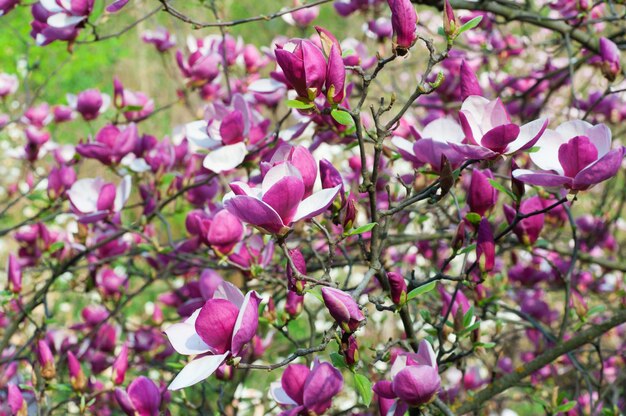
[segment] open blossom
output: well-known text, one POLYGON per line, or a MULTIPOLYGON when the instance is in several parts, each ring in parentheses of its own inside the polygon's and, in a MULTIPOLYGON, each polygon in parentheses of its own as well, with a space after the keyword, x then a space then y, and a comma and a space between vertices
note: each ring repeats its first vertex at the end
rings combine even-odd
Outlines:
POLYGON ((248 184, 241 182, 234 182, 230 184, 232 192, 228 193, 223 200, 225 208, 244 222, 252 225, 267 233, 274 234, 285 234, 292 223, 317 216, 327 209, 338 193, 340 186, 321 190, 304 199, 305 187, 302 175, 296 167, 288 161, 274 167, 267 172, 260 187, 252 187, 248 184))
POLYGON ((573 191, 584 190, 616 175, 620 167, 624 154, 624 146, 611 150, 611 131, 605 124, 594 125, 582 120, 573 120, 562 123, 554 130, 547 130, 537 144, 538 150, 530 155, 531 161, 543 171, 536 171, 525 169, 517 169, 513 171, 513 177, 527 184, 550 187, 558 187, 562 186, 573 191))
POLYGON ((67 95, 67 99, 69 106, 79 113, 87 121, 96 119, 101 114, 107 110, 110 104, 110 96, 102 93, 96 89, 90 89, 83 91, 77 95, 69 94, 67 95))
MULTIPOLYGON (((32 30, 31 30, 30 34, 39 46, 44 46, 58 40, 72 42, 78 35, 78 28, 72 25, 65 27, 55 27, 47 23, 49 17, 53 16, 55 12, 49 10, 41 2, 37 2, 32 5, 31 11, 34 19, 31 23, 32 30)), ((56 2, 53 0, 50 5, 52 9, 56 9, 56 2)))
POLYGON ((116 400, 124 412, 130 416, 159 416, 162 397, 161 391, 153 381, 144 376, 139 376, 130 383, 126 391, 116 387, 114 394, 116 400))
POLYGON ((415 42, 417 38, 417 24, 418 18, 414 7, 410 0, 387 0, 389 6, 393 15, 391 19, 394 36, 394 49, 399 56, 405 55, 415 42))
POLYGON ((434 352, 428 341, 424 340, 419 343, 418 353, 404 353, 396 357, 390 372, 392 381, 382 380, 374 384, 374 392, 381 398, 389 400, 396 400, 395 404, 389 407, 395 406, 395 415, 403 415, 408 407, 420 406, 432 402, 435 398, 441 386, 441 381, 434 352))
POLYGON ((175 324, 166 329, 165 333, 175 350, 179 353, 185 355, 196 355, 197 357, 186 365, 168 387, 171 391, 187 387, 202 381, 214 373, 227 359, 240 357, 245 347, 252 339, 256 333, 258 325, 258 307, 261 299, 256 292, 249 292, 244 296, 238 288, 228 282, 223 282, 216 290, 212 299, 207 300, 203 306, 197 310, 184 322, 175 324))
POLYGON ((20 0, 0 0, 0 17, 4 16, 17 6, 19 4, 20 0))
POLYGON ((310 369, 304 364, 291 364, 287 366, 279 382, 272 383, 270 390, 272 396, 277 403, 286 409, 279 415, 284 416, 293 416, 303 414, 310 414, 323 415, 331 406, 333 397, 343 389, 343 377, 340 371, 327 362, 320 362, 317 358, 310 369))
POLYGON ((209 151, 202 164, 206 168, 217 173, 234 169, 242 163, 248 153, 248 144, 254 144, 265 137, 266 122, 254 111, 241 94, 234 94, 231 106, 226 106, 219 102, 213 103, 206 108, 205 119, 187 124, 185 128, 186 137, 197 146, 208 149, 209 151))
POLYGON ((432 121, 420 132, 412 126, 410 128, 411 135, 417 140, 413 143, 401 136, 394 136, 391 141, 398 150, 404 159, 413 163, 416 167, 420 167, 428 163, 435 172, 440 172, 442 167, 442 156, 446 157, 453 168, 458 167, 463 160, 463 156, 450 146, 450 143, 461 144, 465 136, 461 127, 455 120, 450 117, 443 117, 432 121))
POLYGON ((142 33, 142 38, 143 42, 154 45, 159 52, 164 52, 173 47, 176 46, 176 36, 171 34, 165 27, 159 27, 154 30, 148 30, 142 33))
POLYGON ((176 59, 178 67, 185 78, 187 78, 189 84, 195 86, 201 86, 214 80, 219 74, 222 57, 216 50, 215 42, 207 42, 203 39, 190 38, 187 43, 190 53, 188 57, 184 56, 182 51, 178 50, 176 53, 176 59))
POLYGON ((56 28, 64 28, 76 26, 87 19, 93 8, 95 0, 40 0, 40 4, 51 14, 48 18, 46 23, 50 26, 56 28))
POLYGON ((79 143, 76 147, 76 152, 84 157, 95 159, 106 165, 115 164, 119 163, 123 158, 134 150, 139 139, 136 125, 132 123, 122 130, 118 126, 110 124, 105 126, 99 130, 94 139, 85 143, 79 143))
POLYGON ((137 122, 143 120, 152 114, 154 110, 154 101, 142 92, 136 92, 124 88, 118 78, 114 78, 114 104, 118 109, 122 110, 127 121, 133 121, 137 122))
POLYGON ((80 222, 89 223, 98 221, 114 213, 120 212, 130 195, 131 187, 131 180, 130 176, 125 176, 120 182, 117 187, 112 183, 105 182, 102 178, 91 178, 81 179, 75 182, 67 194, 72 206, 73 211, 78 215, 80 222))
POLYGON ((452 145, 457 151, 469 159, 492 159, 503 154, 510 154, 533 147, 542 135, 548 124, 548 119, 539 119, 521 126, 511 123, 510 116, 499 98, 492 101, 480 96, 469 96, 463 103, 459 115, 462 127, 468 144, 452 145))

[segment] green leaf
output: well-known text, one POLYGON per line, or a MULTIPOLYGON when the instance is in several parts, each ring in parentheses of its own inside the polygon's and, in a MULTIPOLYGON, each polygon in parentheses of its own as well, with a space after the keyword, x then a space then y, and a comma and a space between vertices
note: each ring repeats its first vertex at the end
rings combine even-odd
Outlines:
POLYGON ((466 254, 466 253, 474 251, 476 247, 476 244, 472 244, 458 251, 458 254, 461 255, 466 254))
POLYGON ((65 243, 62 241, 58 241, 52 244, 51 244, 48 250, 51 253, 53 253, 64 247, 65 243))
POLYGON ((534 146, 526 150, 527 153, 534 153, 540 150, 540 146, 534 146))
POLYGON ((493 188, 505 193, 514 200, 518 199, 516 195, 511 191, 495 180, 489 178, 489 182, 493 188))
POLYGON ((470 325, 471 322, 473 317, 474 317, 474 306, 472 305, 468 310, 466 314, 464 315, 463 320, 463 326, 464 328, 470 325))
POLYGON ((372 230, 378 223, 374 222, 375 223, 369 223, 361 226, 355 229, 353 229, 343 234, 346 236, 351 236, 365 233, 372 230))
POLYGON ((315 287, 315 288, 306 291, 305 293, 310 294, 317 298, 321 303, 324 303, 322 295, 320 290, 319 287, 315 287))
POLYGON ((482 19, 482 16, 478 16, 463 24, 459 29, 457 33, 457 36, 461 35, 461 34, 478 26, 482 19))
POLYGON ((480 326, 480 321, 477 320, 475 323, 470 326, 465 328, 464 330, 460 332, 458 336, 461 337, 465 336, 470 333, 479 328, 480 326))
POLYGON ((129 112, 135 111, 139 111, 143 110, 144 106, 142 105, 131 105, 123 107, 122 111, 126 112, 131 111, 129 112))
POLYGON ((161 178, 161 182, 164 187, 169 187, 169 186, 175 178, 176 178, 177 174, 173 172, 170 172, 166 174, 161 178))
POLYGON ((553 410, 556 413, 566 412, 574 408, 577 404, 577 402, 575 401, 569 401, 569 402, 562 404, 553 410))
POLYGON ((306 103, 299 100, 289 100, 285 103, 287 107, 295 109, 309 109, 314 107, 314 103, 306 103))
POLYGON ((369 406, 371 402, 373 394, 372 386, 371 382, 368 377, 361 374, 355 374, 354 375, 355 385, 358 392, 365 406, 369 406))
POLYGON ((407 297, 407 301, 409 301, 421 295, 431 291, 436 287, 437 281, 433 281, 429 283, 421 286, 414 289, 409 292, 407 297))
POLYGON ((481 347, 486 349, 490 349, 495 347, 496 345, 496 343, 492 342, 478 342, 474 344, 474 347, 481 347))
POLYGON ((337 123, 350 127, 354 126, 354 121, 352 117, 348 112, 341 110, 340 110, 335 109, 331 111, 331 115, 332 117, 337 123))
POLYGON ((470 223, 475 224, 479 224, 482 218, 480 215, 474 212, 470 212, 466 214, 466 218, 470 223))
POLYGON ((597 305, 589 309, 586 315, 588 317, 602 312, 607 308, 603 305, 597 305))
POLYGON ((341 354, 335 352, 330 354, 331 361, 334 367, 339 368, 347 368, 344 358, 341 354))

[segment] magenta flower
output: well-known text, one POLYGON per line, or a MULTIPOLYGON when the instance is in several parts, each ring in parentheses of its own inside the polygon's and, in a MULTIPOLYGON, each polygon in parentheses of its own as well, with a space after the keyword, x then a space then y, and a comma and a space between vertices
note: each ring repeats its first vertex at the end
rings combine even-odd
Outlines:
POLYGON ((48 0, 45 7, 43 2, 37 2, 33 4, 31 9, 34 20, 31 23, 32 30, 29 32, 39 46, 44 46, 58 40, 71 42, 78 36, 78 28, 73 25, 62 27, 58 27, 48 24, 48 19, 57 13, 48 9, 48 7, 53 10, 62 10, 58 6, 55 0, 48 0))
POLYGON ((162 53, 175 46, 176 44, 176 36, 171 34, 165 27, 159 27, 154 30, 148 30, 142 33, 142 38, 143 42, 154 45, 158 51, 162 53))
POLYGON ((48 380, 54 378, 56 373, 54 357, 51 350, 49 346, 45 340, 38 340, 37 347, 36 351, 38 360, 41 370, 40 370, 43 378, 48 380))
POLYGON ((354 332, 365 318, 357 303, 355 301, 349 294, 341 290, 329 287, 323 287, 321 291, 324 302, 330 314, 342 328, 346 332, 354 332))
MULTIPOLYGON (((285 142, 279 146, 273 154, 269 162, 261 162, 261 170, 263 177, 272 168, 282 163, 287 162, 291 163, 301 174, 305 189, 304 198, 309 197, 313 192, 314 185, 317 178, 318 170, 317 164, 313 156, 307 148, 301 145, 293 146, 285 142)), ((326 190, 327 186, 321 186, 326 190)))
POLYGON ((118 109, 122 110, 127 121, 133 121, 137 122, 145 119, 151 115, 154 110, 154 101, 142 92, 136 92, 128 89, 124 89, 123 85, 118 78, 114 78, 114 104, 118 109))
POLYGON ((392 16, 391 20, 394 34, 394 49, 399 56, 405 55, 415 42, 417 38, 417 24, 418 18, 415 9, 410 0, 386 0, 392 12, 392 16))
POLYGON ((110 104, 110 96, 102 93, 96 89, 88 89, 77 94, 79 95, 67 94, 67 99, 69 106, 79 113, 80 113, 84 120, 92 120, 96 118, 107 110, 110 104))
POLYGON ((330 104, 339 104, 344 100, 345 94, 345 84, 346 72, 345 67, 341 53, 341 49, 334 45, 332 45, 328 57, 328 61, 326 79, 325 83, 326 87, 326 93, 327 99, 330 104))
POLYGON ((23 395, 18 385, 11 383, 7 384, 7 403, 10 410, 10 414, 20 416, 28 414, 28 408, 26 400, 24 400, 23 395))
POLYGON ((98 221, 114 213, 120 212, 130 195, 131 187, 131 178, 127 174, 117 186, 117 188, 114 184, 105 182, 102 178, 82 179, 75 182, 67 194, 72 206, 74 213, 79 216, 79 221, 86 223, 90 223, 98 221))
POLYGON ((420 167, 428 163, 435 172, 440 172, 442 167, 442 156, 445 156, 450 162, 453 167, 460 165, 464 157, 451 147, 451 144, 461 144, 465 136, 461 127, 456 121, 449 117, 444 117, 432 121, 420 132, 412 126, 410 128, 411 134, 417 139, 414 143, 400 136, 394 136, 391 141, 405 160, 412 162, 416 167, 420 167))
POLYGON ((21 266, 18 259, 12 252, 9 256, 7 264, 8 290, 15 294, 21 293, 22 288, 22 273, 21 266))
POLYGON ((316 359, 311 369, 302 364, 291 364, 287 366, 279 382, 272 383, 270 392, 275 401, 285 409, 280 416, 293 416, 303 414, 312 414, 323 415, 331 406, 333 397, 343 389, 343 378, 340 371, 327 362, 320 362, 316 359))
POLYGON ((210 246, 217 252, 223 255, 229 254, 234 248, 236 244, 240 242, 244 234, 244 228, 238 217, 225 210, 220 210, 213 218, 208 232, 207 239, 210 246))
POLYGON ((232 105, 228 107, 218 102, 214 103, 207 108, 205 115, 206 119, 193 122, 186 125, 185 130, 186 137, 194 144, 209 151, 203 162, 204 167, 216 173, 232 170, 241 164, 248 153, 247 143, 253 144, 259 139, 254 134, 260 123, 260 116, 254 112, 242 95, 234 94, 232 101, 232 105))
POLYGON ((186 365, 168 387, 169 390, 176 390, 190 386, 199 382, 212 375, 227 359, 240 357, 246 344, 251 341, 256 333, 258 322, 258 307, 261 299, 256 292, 249 292, 244 296, 237 287, 228 282, 223 282, 216 290, 212 299, 207 300, 203 307, 199 308, 184 322, 175 324, 166 329, 165 333, 175 350, 181 354, 198 356, 186 365))
MULTIPOLYGON (((513 229, 514 232, 521 242, 528 245, 532 245, 538 238, 544 225, 545 214, 541 213, 523 219, 517 223, 513 229)), ((544 209, 544 202, 539 196, 535 196, 523 201, 520 205, 518 214, 525 215, 544 209)), ((511 206, 505 204, 503 207, 506 219, 509 224, 511 224, 516 216, 516 210, 511 206)))
POLYGON ((179 49, 176 53, 176 59, 178 67, 185 78, 187 78, 189 84, 193 86, 201 86, 214 80, 220 73, 219 67, 221 63, 221 54, 216 52, 212 45, 204 45, 202 41, 191 38, 187 43, 191 54, 186 58, 179 49))
POLYGON ((497 191, 488 180, 493 179, 493 173, 489 170, 481 171, 477 169, 473 169, 471 177, 471 181, 469 186, 469 190, 467 194, 467 203, 469 206, 471 211, 483 216, 497 203, 498 195, 497 191))
POLYGON ((404 409, 408 406, 420 406, 431 402, 436 397, 441 385, 435 354, 431 345, 424 339, 419 345, 418 353, 403 353, 396 358, 390 372, 392 381, 382 380, 374 384, 374 391, 380 398, 397 401, 391 408, 395 408, 393 414, 404 414, 404 412, 396 412, 396 409, 404 409))
POLYGON ((116 387, 114 394, 116 400, 124 412, 129 416, 159 416, 162 397, 161 391, 153 381, 144 376, 140 376, 131 382, 126 391, 116 387))
POLYGON ((0 0, 0 17, 4 16, 7 14, 19 4, 20 0, 0 0))
POLYGON ((463 103, 459 115, 462 127, 468 143, 463 145, 451 144, 455 149, 469 159, 492 159, 503 154, 511 154, 521 150, 526 150, 534 146, 546 129, 548 121, 547 119, 539 119, 521 126, 511 123, 510 117, 500 99, 490 101, 483 97, 477 96, 469 96, 463 103))
POLYGON ((75 391, 82 391, 85 387, 87 383, 87 380, 81 366, 80 362, 72 352, 68 351, 67 355, 68 367, 70 378, 70 383, 75 391))
POLYGON ((406 301, 407 291, 407 287, 406 282, 402 274, 395 272, 388 272, 387 277, 389 282, 391 298, 395 305, 403 305, 406 301))
POLYGON ((125 377, 128 367, 129 361, 128 357, 129 353, 129 348, 127 343, 124 343, 112 366, 112 378, 115 385, 121 385, 124 381, 125 377))
MULTIPOLYGON (((295 12, 284 14, 282 17, 285 22, 292 26, 297 26, 301 28, 305 28, 308 26, 318 17, 320 10, 319 6, 315 6, 313 7, 309 7, 294 11, 295 12)), ((298 0, 294 0, 294 6, 300 6, 300 2, 298 0)))
POLYGON ((619 170, 624 154, 624 146, 611 150, 611 132, 605 124, 599 124, 594 126, 583 120, 573 120, 563 123, 554 130, 547 130, 537 143, 538 151, 530 154, 531 161, 543 171, 536 171, 524 169, 517 169, 513 171, 513 177, 527 184, 549 187, 558 187, 562 186, 573 191, 585 190, 594 185, 613 177, 619 170))
POLYGON ((120 162, 123 158, 134 150, 139 139, 137 128, 135 124, 132 123, 121 131, 117 126, 110 124, 105 126, 99 130, 94 139, 86 143, 79 143, 76 147, 76 152, 84 157, 95 159, 106 165, 116 164, 120 162))
POLYGON ((265 233, 282 235, 288 232, 291 224, 298 221, 312 218, 324 212, 335 198, 340 188, 339 186, 319 191, 304 199, 305 187, 303 176, 295 166, 288 162, 284 162, 272 168, 265 174, 261 187, 254 188, 243 182, 234 182, 230 184, 232 191, 225 196, 223 201, 226 209, 241 220, 256 227, 265 233))
POLYGON ((75 27, 80 23, 87 19, 93 8, 95 0, 40 0, 40 4, 51 14, 47 20, 47 24, 52 27, 61 29, 62 28, 75 27))
POLYGON ((614 42, 604 37, 600 37, 599 42, 600 56, 602 60, 601 67, 603 73, 609 81, 614 81, 621 69, 620 50, 614 42))
POLYGON ((0 98, 3 98, 16 92, 19 85, 19 82, 17 76, 4 73, 0 73, 0 98))
POLYGON ((326 79, 327 67, 325 58, 322 52, 311 40, 293 39, 284 45, 279 45, 275 51, 276 61, 281 68, 288 83, 288 85, 296 91, 299 97, 307 101, 312 101, 322 92, 326 79))

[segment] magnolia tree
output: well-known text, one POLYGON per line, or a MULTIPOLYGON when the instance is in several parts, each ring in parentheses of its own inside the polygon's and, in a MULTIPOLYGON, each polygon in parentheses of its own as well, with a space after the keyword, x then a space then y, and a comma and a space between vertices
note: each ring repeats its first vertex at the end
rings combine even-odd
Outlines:
POLYGON ((199 1, 0 0, 1 31, 14 31, 18 57, 40 47, 66 55, 61 68, 18 64, 16 73, 0 73, 0 133, 2 152, 0 232, 5 270, 0 297, 0 415, 124 414, 146 416, 162 414, 401 415, 521 414, 618 415, 626 409, 626 285, 623 160, 624 78, 618 45, 624 41, 626 6, 614 3, 560 0, 553 2, 361 0, 270 2, 273 13, 257 12, 264 2, 246 4, 244 17, 233 18, 231 1, 199 1), (140 64, 133 67, 140 77, 155 76, 156 89, 138 91, 124 70, 81 91, 66 91, 55 101, 41 98, 67 67, 82 68, 71 56, 88 44, 96 49, 117 38, 137 54, 153 54, 158 76, 140 64), (240 27, 283 27, 268 44, 238 35, 240 27), (29 16, 31 39, 21 38, 17 16, 29 16))

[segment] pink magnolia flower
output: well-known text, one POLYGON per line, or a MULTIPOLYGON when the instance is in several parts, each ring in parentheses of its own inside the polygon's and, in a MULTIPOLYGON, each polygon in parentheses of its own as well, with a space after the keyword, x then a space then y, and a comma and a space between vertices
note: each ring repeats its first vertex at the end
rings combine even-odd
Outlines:
POLYGON ((110 104, 110 96, 106 94, 102 94, 98 89, 89 89, 84 91, 83 91, 77 95, 69 94, 67 95, 67 99, 69 106, 79 113, 80 113, 84 120, 93 120, 106 111, 110 104))
MULTIPOLYGON (((514 232, 521 242, 525 244, 532 245, 538 238, 544 225, 545 214, 541 213, 523 219, 517 223, 513 229, 514 232)), ((518 214, 525 215, 544 209, 544 201, 538 195, 522 201, 520 205, 518 214)), ((509 224, 513 223, 516 216, 516 210, 512 206, 505 204, 503 207, 506 219, 509 224)))
POLYGON ((298 221, 312 218, 324 212, 332 202, 339 191, 340 186, 321 190, 304 199, 305 191, 305 185, 302 174, 294 165, 288 162, 284 162, 274 167, 267 172, 260 187, 252 187, 242 182, 234 182, 230 184, 232 192, 225 195, 223 202, 226 209, 241 220, 254 226, 266 233, 283 235, 288 232, 291 224, 298 221))
POLYGON ((408 406, 420 406, 431 402, 436 397, 441 385, 441 381, 436 360, 436 356, 431 346, 427 341, 422 340, 417 353, 404 353, 396 357, 390 372, 392 381, 382 380, 374 384, 374 391, 380 398, 397 401, 388 409, 389 414, 401 415, 405 413, 408 406))
POLYGON ((399 56, 406 55, 417 39, 417 25, 418 17, 414 7, 410 0, 387 0, 389 6, 392 14, 391 20, 394 34, 394 49, 399 56))
POLYGON ((139 139, 136 125, 132 123, 122 130, 117 126, 110 124, 105 126, 99 130, 94 139, 86 143, 79 143, 76 147, 76 152, 84 157, 95 159, 106 165, 116 164, 120 162, 123 158, 134 150, 139 139))
POLYGON ((451 144, 455 149, 469 159, 492 159, 503 154, 510 154, 531 148, 543 134, 548 124, 548 119, 539 119, 521 126, 511 123, 510 117, 500 99, 490 101, 483 97, 473 95, 466 98, 462 105, 459 116, 468 144, 451 144))
POLYGON ((538 151, 530 154, 531 161, 543 171, 536 171, 525 169, 517 169, 513 171, 513 177, 527 184, 549 187, 558 187, 563 186, 574 191, 585 190, 594 185, 613 177, 619 170, 624 154, 624 146, 611 150, 611 131, 605 124, 599 124, 594 126, 583 120, 571 120, 563 123, 554 130, 547 130, 537 143, 538 151))
POLYGON ((341 326, 343 330, 350 333, 355 331, 359 327, 361 322, 366 318, 351 295, 341 290, 329 287, 322 287, 322 296, 326 307, 331 315, 341 326))
MULTIPOLYGON (((308 26, 318 17, 320 10, 319 6, 312 6, 314 7, 309 7, 298 10, 291 13, 284 14, 282 17, 285 22, 292 26, 297 26, 302 28, 306 28, 308 26)), ((301 5, 299 0, 294 0, 293 4, 296 7, 301 5)))
POLYGON ((159 52, 163 53, 176 45, 176 36, 171 34, 165 27, 159 27, 154 30, 148 30, 142 33, 142 41, 149 44, 153 44, 159 52))
POLYGON ((19 4, 20 0, 0 0, 0 17, 4 16, 7 14, 19 4))
POLYGON ((19 386, 13 383, 9 383, 7 386, 7 403, 10 410, 11 414, 19 416, 28 414, 28 404, 24 398, 19 386))
POLYGON ((175 350, 179 353, 185 355, 197 355, 197 357, 186 365, 168 387, 169 390, 176 390, 190 386, 204 380, 215 372, 227 359, 240 357, 246 344, 251 341, 256 333, 258 322, 258 308, 261 298, 253 291, 248 293, 244 296, 238 288, 229 282, 222 282, 215 292, 212 299, 207 300, 203 306, 197 310, 184 322, 175 324, 166 329, 165 333, 175 350))
POLYGON ((145 119, 153 113, 154 109, 154 101, 142 92, 137 92, 125 89, 117 77, 114 80, 114 104, 118 109, 122 110, 127 121, 133 121, 137 122, 145 119))
POLYGON ((221 54, 216 51, 216 42, 207 42, 203 39, 189 38, 187 43, 190 54, 186 59, 181 50, 176 51, 176 60, 179 68, 184 77, 188 79, 189 84, 195 86, 201 86, 214 80, 220 74, 221 54))
POLYGON ((40 4, 51 14, 47 19, 46 23, 51 27, 61 29, 63 28, 74 27, 87 19, 93 8, 95 0, 40 0, 40 4))
POLYGON ((303 414, 323 414, 332 406, 332 398, 343 389, 343 377, 340 371, 327 362, 320 362, 317 358, 310 369, 304 364, 291 364, 287 366, 279 382, 271 383, 270 392, 275 401, 286 410, 279 414, 282 416, 293 416, 303 414))
POLYGON ((75 182, 67 194, 72 206, 73 212, 79 216, 79 221, 86 223, 90 223, 95 222, 107 217, 111 214, 120 212, 130 195, 131 187, 131 178, 127 174, 117 186, 107 182, 100 178, 88 178, 79 180, 75 182))
POLYGON ((116 400, 124 412, 130 416, 158 416, 160 413, 160 408, 162 400, 162 395, 160 390, 153 381, 144 376, 140 376, 131 382, 126 391, 116 387, 114 394, 116 400))
POLYGON ((294 89, 300 98, 309 101, 313 101, 321 93, 326 81, 327 67, 325 58, 322 50, 311 41, 304 39, 292 39, 284 45, 278 45, 275 54, 277 63, 283 71, 285 79, 289 87, 294 89))
POLYGON ((17 76, 9 74, 4 73, 0 73, 0 98, 3 98, 16 92, 19 85, 19 82, 17 76))
POLYGON ((445 156, 450 162, 453 167, 458 167, 463 160, 463 156, 450 146, 453 144, 461 144, 465 136, 461 127, 455 120, 450 117, 445 117, 434 120, 427 125, 421 132, 412 126, 409 127, 410 133, 416 140, 414 143, 400 136, 394 136, 391 141, 398 150, 404 159, 413 163, 416 167, 420 167, 428 163, 435 172, 440 172, 442 167, 442 156, 445 156))
POLYGON ((474 95, 478 96, 482 96, 483 92, 481 87, 476 76, 476 72, 463 60, 460 66, 460 79, 461 99, 464 100, 470 96, 474 95))
POLYGON ((185 128, 186 137, 194 144, 209 151, 202 164, 206 168, 217 173, 234 169, 243 162, 248 153, 247 143, 254 144, 265 136, 264 131, 267 126, 267 122, 262 120, 261 116, 253 110, 241 94, 234 94, 231 106, 226 106, 219 102, 213 103, 207 107, 205 119, 187 124, 185 128))
MULTIPOLYGON (((263 177, 271 168, 283 163, 288 162, 292 164, 301 174, 305 189, 304 194, 304 198, 308 197, 312 194, 318 172, 318 168, 315 160, 313 156, 307 148, 301 145, 293 146, 287 143, 282 143, 272 155, 271 159, 267 162, 263 161, 260 166, 263 177)), ((329 186, 323 186, 324 190, 329 186)), ((333 187, 337 185, 336 183, 333 187)))
POLYGON ((478 226, 476 242, 476 258, 481 271, 488 272, 494 268, 495 264, 495 245, 492 227, 488 220, 483 217, 478 226))
POLYGON ((52 10, 60 10, 55 0, 49 0, 45 3, 49 6, 44 6, 44 2, 37 2, 33 4, 31 9, 34 20, 31 23, 32 30, 29 32, 39 46, 44 46, 58 40, 72 42, 77 36, 79 31, 76 25, 71 25, 64 27, 56 27, 47 23, 48 19, 57 13, 52 10))

